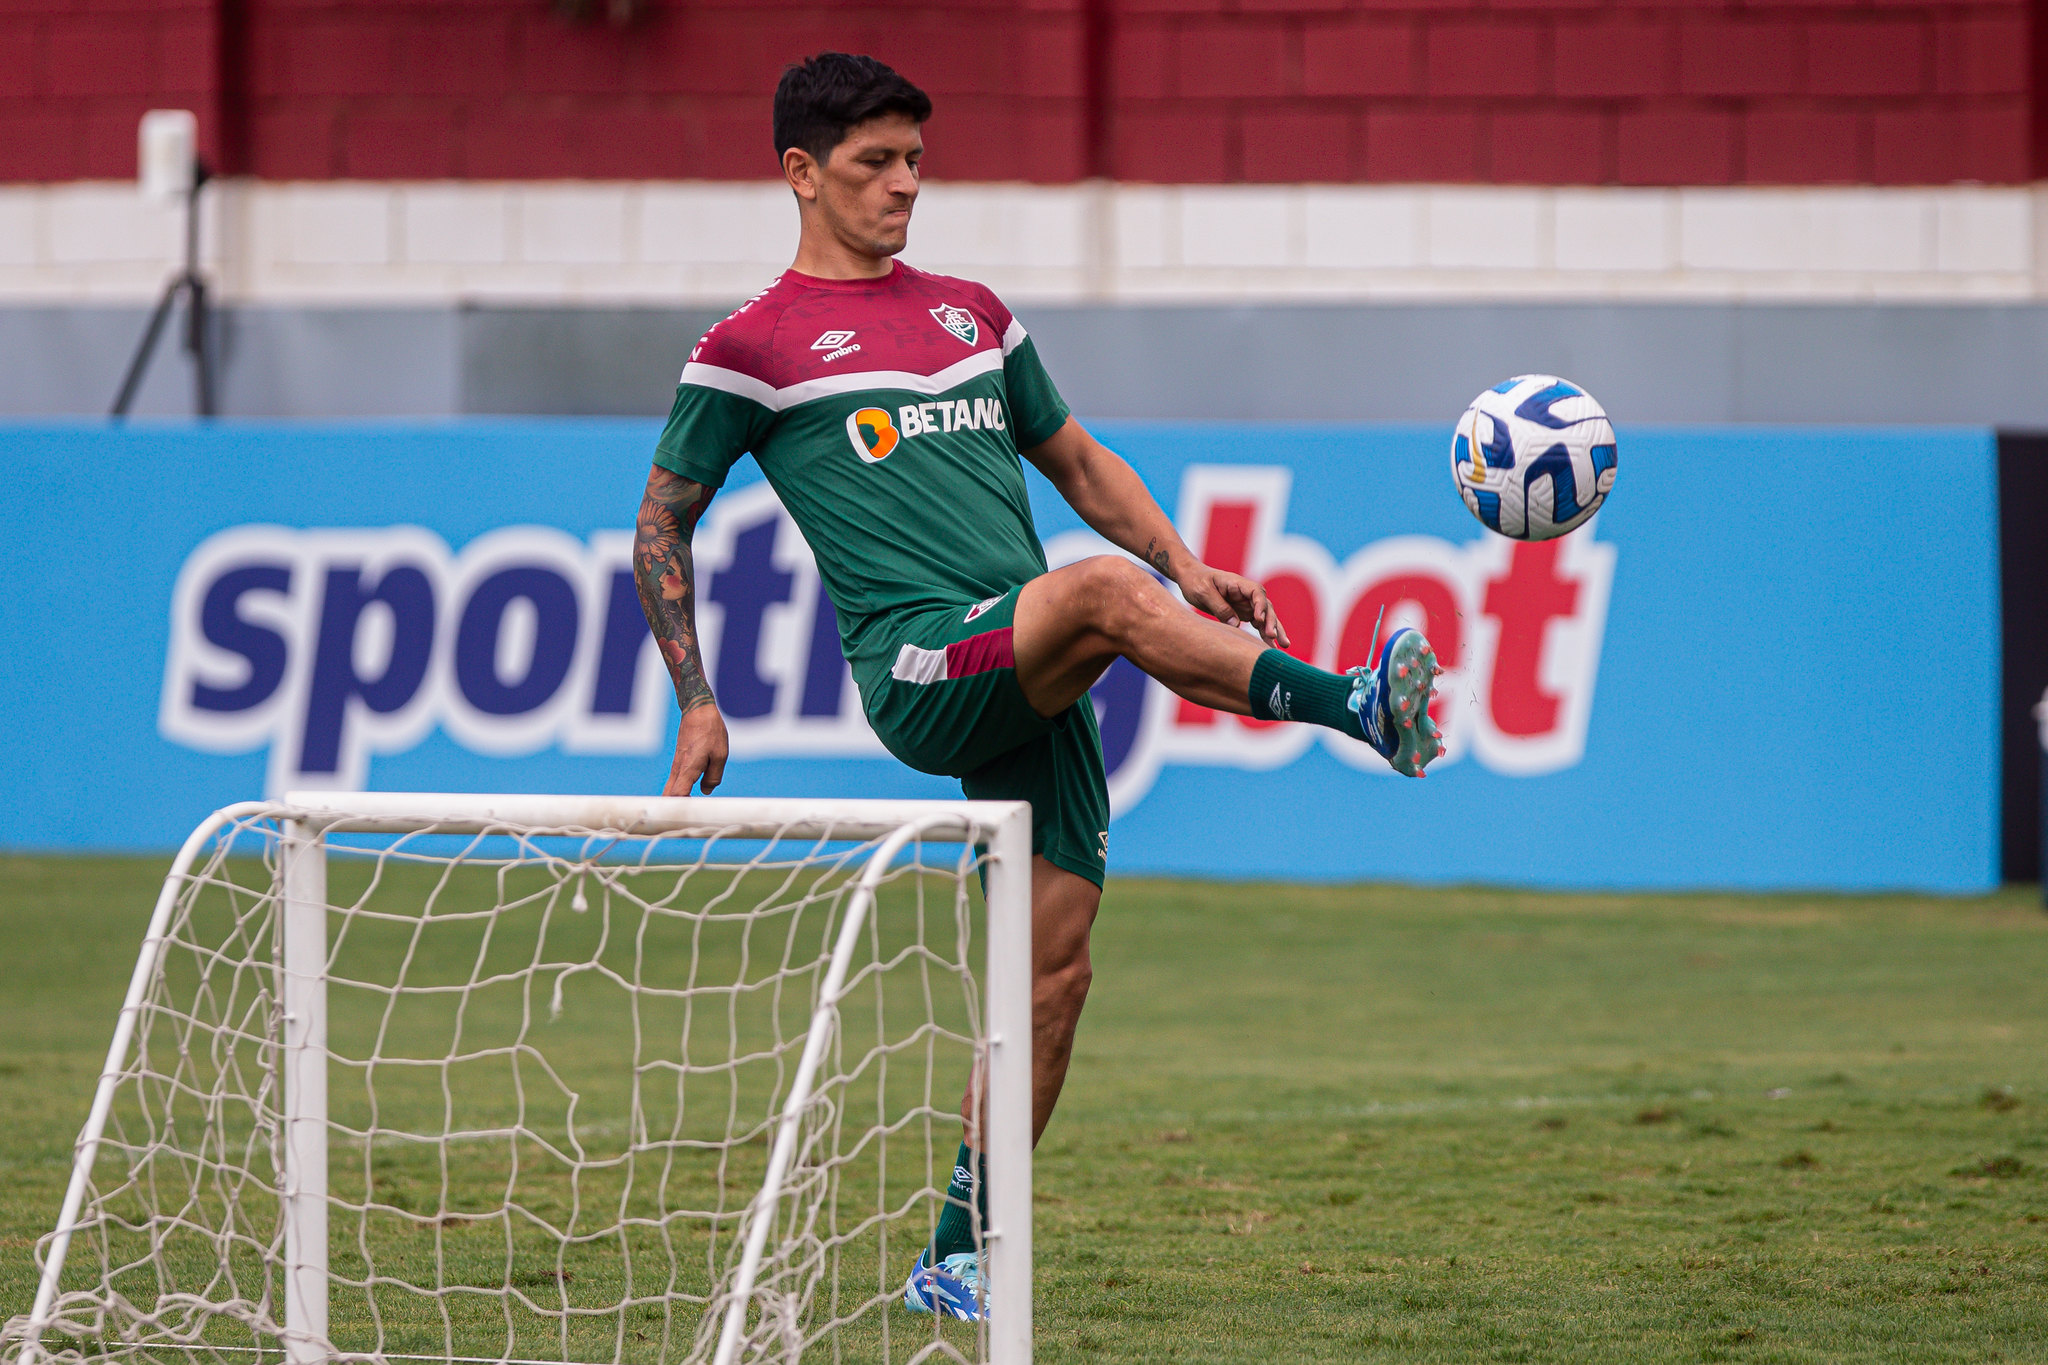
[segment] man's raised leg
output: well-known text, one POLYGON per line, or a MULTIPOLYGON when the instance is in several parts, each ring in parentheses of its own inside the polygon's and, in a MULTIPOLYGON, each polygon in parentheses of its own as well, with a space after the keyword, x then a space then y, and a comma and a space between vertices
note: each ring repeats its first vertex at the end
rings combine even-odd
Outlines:
POLYGON ((1246 633, 1189 609, 1142 567, 1118 556, 1097 556, 1035 578, 1021 589, 1014 616, 1013 643, 1018 681, 1028 702, 1042 715, 1055 716, 1086 694, 1117 657, 1125 657, 1181 697, 1214 709, 1247 715, 1251 672, 1267 646, 1246 633))
POLYGON ((1426 713, 1437 664, 1426 640, 1411 630, 1391 634, 1372 667, 1341 676, 1316 668, 1231 626, 1190 610, 1138 564, 1115 556, 1098 556, 1043 575, 1023 587, 1016 606, 1013 639, 1017 678, 1026 698, 1041 715, 1054 716, 1081 697, 1117 657, 1124 657, 1184 699, 1228 713, 1325 725, 1369 743, 1399 771, 1417 777, 1442 751, 1441 736, 1426 713))

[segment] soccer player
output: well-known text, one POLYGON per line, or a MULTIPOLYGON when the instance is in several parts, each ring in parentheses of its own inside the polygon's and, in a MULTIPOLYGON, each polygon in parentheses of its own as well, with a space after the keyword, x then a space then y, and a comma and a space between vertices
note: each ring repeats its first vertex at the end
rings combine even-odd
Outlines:
MULTIPOLYGON (((772 135, 802 226, 792 268, 702 338, 684 368, 638 515, 634 560, 640 599, 673 679, 681 716, 667 794, 716 789, 728 755, 726 729, 701 665, 693 612, 692 531, 735 460, 751 452, 812 549, 870 725, 892 753, 918 770, 957 777, 969 798, 1029 800, 1033 811, 1033 1140, 1042 1133, 1061 1090, 1091 975, 1088 946, 1106 867, 1109 815, 1102 750, 1088 689, 1122 656, 1185 699, 1226 712, 1329 726, 1376 748, 1399 772, 1418 777, 1443 748, 1428 712, 1436 660, 1419 632, 1395 631, 1372 666, 1333 675, 1289 655, 1287 634, 1258 584, 1197 561, 1133 469, 1073 420, 1023 328, 990 289, 902 265, 931 100, 872 57, 827 52, 786 70, 774 97, 772 135), (1049 573, 1027 500, 1020 456, 1034 465, 1092 528, 1136 558, 1104 554, 1049 573)), ((966 1132, 933 1243, 920 1254, 905 1290, 911 1309, 977 1319, 988 1309, 976 1269, 970 1203, 985 1186, 974 1115, 963 1101, 966 1132)))

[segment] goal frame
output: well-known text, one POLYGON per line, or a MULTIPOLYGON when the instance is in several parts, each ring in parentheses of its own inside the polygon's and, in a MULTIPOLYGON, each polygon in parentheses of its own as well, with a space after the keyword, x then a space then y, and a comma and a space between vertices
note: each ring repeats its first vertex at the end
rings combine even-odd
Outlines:
POLYGON ((196 858, 221 829, 239 822, 274 818, 282 828, 280 938, 284 1172, 279 1196, 285 1229, 283 1345, 286 1365, 313 1365, 326 1359, 328 1288, 326 977, 326 836, 330 833, 487 833, 502 829, 600 831, 639 837, 824 837, 882 841, 866 859, 837 937, 795 1075, 776 1124, 767 1175, 744 1211, 745 1244, 720 1333, 714 1365, 731 1365, 740 1347, 748 1303, 845 977, 883 875, 911 839, 986 846, 986 1143, 988 1214, 983 1234, 990 1296, 1003 1306, 986 1321, 990 1365, 1028 1365, 1032 1358, 1031 811, 1027 802, 693 797, 670 798, 369 792, 290 792, 280 801, 242 802, 218 809, 191 832, 173 859, 152 913, 74 1157, 67 1191, 39 1281, 21 1365, 37 1365, 69 1249, 145 998, 158 970, 180 890, 196 858))

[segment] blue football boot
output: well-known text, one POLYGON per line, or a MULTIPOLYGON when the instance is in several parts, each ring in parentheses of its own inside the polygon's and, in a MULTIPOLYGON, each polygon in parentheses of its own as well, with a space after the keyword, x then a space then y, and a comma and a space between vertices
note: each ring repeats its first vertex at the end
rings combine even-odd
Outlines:
POLYGON ((1346 705, 1359 716, 1368 741, 1401 774, 1423 778, 1425 767, 1444 751, 1441 732, 1427 713, 1437 675, 1441 672, 1429 643, 1417 630, 1402 628, 1392 633, 1385 642, 1376 665, 1354 667, 1348 671, 1355 681, 1346 705))
POLYGON ((903 1299, 905 1308, 914 1313, 935 1313, 964 1321, 981 1321, 988 1315, 978 1260, 974 1252, 956 1253, 945 1258, 935 1266, 928 1263, 930 1252, 928 1248, 921 1252, 906 1282, 903 1299))

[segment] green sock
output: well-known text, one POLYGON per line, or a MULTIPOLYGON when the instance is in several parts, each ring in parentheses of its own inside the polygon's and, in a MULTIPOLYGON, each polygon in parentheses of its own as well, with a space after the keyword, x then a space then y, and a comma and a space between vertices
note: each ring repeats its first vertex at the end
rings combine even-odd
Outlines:
POLYGON ((987 1227, 987 1172, 985 1155, 975 1152, 963 1141, 959 1148, 951 1182, 946 1191, 946 1202, 940 1214, 931 1247, 930 1264, 937 1265, 950 1255, 975 1251, 974 1221, 969 1206, 978 1208, 982 1227, 987 1227))
POLYGON ((1256 660, 1247 693, 1252 715, 1257 719, 1298 721, 1323 725, 1360 739, 1365 738, 1361 718, 1346 705, 1354 682, 1349 676, 1330 673, 1303 662, 1278 649, 1268 648, 1256 660))

